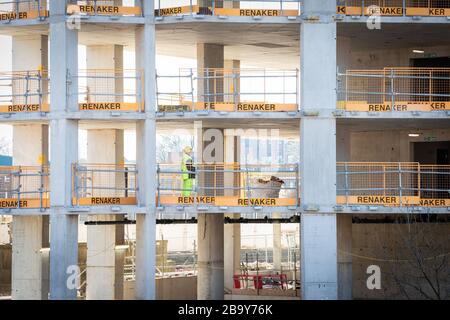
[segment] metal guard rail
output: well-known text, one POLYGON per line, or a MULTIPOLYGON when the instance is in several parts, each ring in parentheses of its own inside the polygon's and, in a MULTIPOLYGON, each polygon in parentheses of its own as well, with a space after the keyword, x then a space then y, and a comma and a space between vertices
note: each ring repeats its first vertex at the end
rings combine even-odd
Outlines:
POLYGON ((396 163, 346 162, 337 164, 337 204, 359 204, 393 206, 421 206, 442 207, 450 205, 450 165, 421 165, 418 163, 408 163, 402 162, 396 163))
POLYGON ((50 175, 48 166, 4 166, 0 168, 0 209, 23 209, 38 208, 40 209, 49 208, 49 179, 50 175))
POLYGON ((49 94, 50 84, 47 70, 31 70, 29 71, 4 72, 0 73, 0 113, 34 112, 48 112, 49 108, 50 92, 49 94))
POLYGON ((338 73, 337 80, 337 91, 338 97, 337 108, 349 111, 388 112, 421 111, 441 111, 450 110, 450 68, 400 68, 385 68, 381 70, 349 70, 344 73, 338 73))
POLYGON ((127 5, 123 5, 114 0, 71 0, 67 5, 67 9, 66 11, 68 15, 107 16, 143 16, 142 6, 142 2, 145 0, 135 0, 135 4, 132 6, 127 5))
POLYGON ((157 170, 157 196, 158 206, 171 205, 193 205, 240 206, 298 206, 299 192, 298 186, 299 182, 298 165, 257 165, 221 164, 194 164, 195 171, 182 171, 179 165, 159 164, 157 170), (188 178, 192 178, 189 183, 188 178))
POLYGON ((0 2, 0 21, 7 22, 14 20, 22 20, 37 19, 41 20, 47 18, 49 15, 48 7, 49 9, 49 0, 19 0, 15 1, 9 0, 11 1, 0 2))
POLYGON ((72 166, 72 188, 73 192, 72 205, 77 206, 119 205, 133 205, 137 204, 137 170, 135 164, 81 164, 77 163, 72 166))
MULTIPOLYGON (((139 112, 144 110, 144 102, 142 97, 143 85, 142 72, 138 70, 118 69, 90 69, 86 70, 78 70, 76 75, 67 74, 67 80, 69 84, 78 83, 70 88, 68 93, 69 97, 77 96, 79 111, 85 111, 89 110, 117 112, 122 111, 135 111, 139 112)), ((20 71, 8 73, 0 73, 0 113, 45 112, 49 112, 50 90, 50 80, 47 70, 36 70, 32 71, 20 71)))
POLYGON ((299 97, 298 90, 298 70, 239 69, 207 68, 205 69, 180 69, 178 74, 157 74, 157 103, 159 112, 198 112, 211 110, 219 112, 298 112, 299 97), (158 87, 164 87, 165 91, 160 91, 158 87), (244 92, 241 88, 245 88, 244 92))
POLYGON ((85 70, 78 70, 78 73, 74 75, 68 75, 68 81, 72 83, 75 79, 78 83, 78 91, 69 93, 72 95, 78 95, 79 109, 81 111, 93 110, 94 111, 109 111, 113 112, 124 111, 144 111, 144 104, 142 96, 143 88, 142 70, 126 69, 87 69, 85 70))
POLYGON ((259 17, 298 16, 300 13, 301 0, 252 0, 240 1, 226 0, 222 1, 218 0, 184 0, 179 1, 161 0, 155 2, 155 16, 158 17, 180 15, 189 15, 193 14, 198 15, 235 16, 259 17))
MULTIPOLYGON (((298 165, 250 165, 228 164, 194 164, 195 170, 182 171, 178 164, 170 165, 159 164, 157 168, 157 206, 178 205, 253 206, 298 206, 300 202, 299 190, 300 184, 298 165), (195 178, 192 184, 183 184, 183 175, 188 176, 195 178)), ((398 162, 394 163, 378 162, 338 162, 337 167, 337 204, 354 204, 380 206, 411 206, 450 207, 450 165, 421 165, 417 163, 398 162)), ((73 206, 118 205, 137 205, 137 171, 135 165, 95 164, 74 164, 72 168, 73 172, 73 206)), ((12 209, 49 208, 50 202, 49 180, 50 180, 49 166, 9 166, 0 168, 0 209, 12 209)))

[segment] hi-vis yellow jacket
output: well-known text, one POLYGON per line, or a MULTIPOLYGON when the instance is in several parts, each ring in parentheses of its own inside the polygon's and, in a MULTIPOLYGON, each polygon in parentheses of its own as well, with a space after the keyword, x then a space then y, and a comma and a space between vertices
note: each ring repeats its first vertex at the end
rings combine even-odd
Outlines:
POLYGON ((188 172, 189 172, 188 165, 192 167, 193 161, 192 157, 185 153, 183 155, 181 168, 182 172, 186 172, 182 174, 182 179, 185 180, 190 179, 190 175, 188 172))

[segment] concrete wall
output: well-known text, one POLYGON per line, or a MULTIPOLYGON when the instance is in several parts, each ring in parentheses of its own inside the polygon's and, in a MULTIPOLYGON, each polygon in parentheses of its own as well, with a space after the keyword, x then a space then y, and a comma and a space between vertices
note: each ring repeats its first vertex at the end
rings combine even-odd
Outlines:
MULTIPOLYGON (((156 300, 197 300, 197 277, 193 276, 194 277, 182 277, 172 278, 156 279, 156 300)), ((134 289, 135 285, 135 281, 124 281, 124 300, 131 300, 135 299, 134 289)))
MULTIPOLYGON (((2 244, 0 247, 0 296, 4 295, 9 296, 11 295, 11 289, 12 267, 12 248, 11 244, 2 244)), ((86 243, 79 243, 78 253, 78 257, 79 265, 86 265, 86 258, 87 254, 86 243)), ((81 282, 85 281, 85 276, 83 276, 81 282)))
POLYGON ((7 244, 11 242, 10 227, 11 223, 0 223, 0 244, 7 244))
MULTIPOLYGON (((351 69, 377 69, 394 66, 397 67, 406 67, 410 66, 410 58, 423 58, 425 54, 417 54, 412 52, 413 49, 418 49, 417 47, 405 48, 398 48, 378 50, 356 51, 351 51, 351 59, 348 59, 344 53, 347 46, 346 43, 347 39, 344 39, 342 46, 342 56, 338 55, 340 70, 351 69)), ((450 46, 436 46, 432 47, 418 48, 423 50, 427 53, 431 53, 436 54, 436 57, 443 57, 450 56, 450 46)))
POLYGON ((0 246, 0 296, 11 296, 11 279, 12 273, 11 275, 12 255, 12 248, 11 244, 4 244, 0 246))
MULTIPOLYGON (((434 141, 450 141, 450 129, 437 129, 433 130, 410 130, 406 131, 400 130, 369 131, 365 132, 351 132, 351 161, 367 161, 382 162, 413 161, 413 151, 411 147, 411 142, 422 142, 426 141, 430 138, 434 141), (416 138, 407 136, 412 131, 421 133, 421 136, 416 138)), ((337 149, 346 147, 338 143, 337 149)))
MULTIPOLYGON (((441 278, 440 283, 442 287, 448 294, 446 299, 450 299, 450 255, 450 223, 431 224, 421 224, 417 230, 413 227, 413 234, 417 234, 417 246, 409 245, 407 234, 408 225, 404 224, 353 224, 352 230, 353 234, 353 299, 407 299, 400 289, 407 286, 397 286, 395 279, 416 285, 420 282, 426 294, 431 294, 429 286, 419 273, 420 269, 411 265, 418 265, 414 262, 412 263, 404 262, 405 260, 414 261, 412 252, 420 252, 425 259, 440 254, 446 254, 446 259, 443 267, 445 271, 439 273, 441 278), (365 284, 369 276, 366 272, 369 265, 378 265, 381 270, 381 290, 369 290, 365 284), (432 249, 426 249, 429 243, 432 249), (422 280, 417 280, 420 275, 422 280)), ((408 289, 407 291, 412 299, 425 299, 425 297, 415 290, 408 289)), ((427 271, 427 275, 434 281, 432 272, 427 271)))

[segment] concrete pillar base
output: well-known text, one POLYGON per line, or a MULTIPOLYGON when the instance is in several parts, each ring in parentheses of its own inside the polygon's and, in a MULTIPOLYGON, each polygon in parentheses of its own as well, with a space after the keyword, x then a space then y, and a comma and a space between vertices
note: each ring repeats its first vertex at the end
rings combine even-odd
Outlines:
POLYGON ((197 268, 198 272, 197 281, 197 300, 224 300, 224 255, 224 215, 219 213, 198 213, 198 257, 197 268))
POLYGON ((338 300, 348 300, 352 299, 352 227, 352 215, 337 215, 337 234, 338 256, 338 300))

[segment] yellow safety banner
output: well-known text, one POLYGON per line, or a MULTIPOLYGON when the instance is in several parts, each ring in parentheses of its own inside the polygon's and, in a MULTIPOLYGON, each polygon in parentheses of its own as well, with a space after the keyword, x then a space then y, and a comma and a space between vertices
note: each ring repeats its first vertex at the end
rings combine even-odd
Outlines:
POLYGON ((199 6, 194 4, 191 8, 191 6, 182 6, 165 8, 155 9, 155 15, 158 16, 167 16, 183 14, 196 13, 200 12, 199 11, 199 6))
POLYGON ((160 205, 204 205, 227 206, 266 206, 270 207, 275 206, 292 206, 297 204, 294 198, 251 198, 251 199, 229 196, 160 196, 159 201, 160 205))
POLYGON ((403 14, 403 8, 401 7, 375 7, 375 5, 372 9, 369 5, 369 7, 364 8, 364 14, 369 16, 372 15, 376 15, 378 14, 384 16, 402 16, 403 14))
POLYGON ((406 10, 406 15, 411 16, 450 16, 450 8, 421 8, 407 7, 406 10))
POLYGON ((228 197, 218 197, 216 200, 216 206, 253 206, 272 207, 289 206, 293 206, 297 203, 295 198, 252 198, 228 197))
MULTIPOLYGON (((221 112, 284 112, 297 111, 297 105, 295 104, 269 103, 259 102, 242 102, 237 104, 229 103, 214 103, 200 102, 196 102, 194 105, 195 110, 213 110, 221 112)), ((189 104, 192 105, 191 101, 189 104)), ((185 104, 188 105, 188 103, 185 104)))
POLYGON ((139 7, 114 6, 110 5, 99 5, 95 6, 91 5, 69 5, 67 10, 68 14, 83 13, 90 15, 96 15, 94 14, 101 15, 141 15, 141 8, 139 7))
POLYGON ((337 14, 352 15, 361 15, 362 13, 362 8, 360 7, 351 7, 341 6, 337 6, 336 11, 337 14))
POLYGON ((1 208, 5 209, 24 208, 28 209, 29 208, 49 208, 49 199, 47 198, 42 199, 42 203, 40 199, 33 198, 27 199, 28 198, 17 200, 19 199, 10 199, 6 198, 4 199, 0 199, 0 210, 1 208))
POLYGON ((392 103, 387 102, 380 104, 370 104, 366 102, 352 102, 338 101, 337 105, 339 109, 344 109, 348 111, 374 112, 409 111, 429 111, 446 110, 450 110, 450 102, 396 102, 392 108, 392 103))
MULTIPOLYGON (((379 14, 377 15, 386 16, 402 16, 403 14, 403 8, 401 7, 365 7, 364 10, 364 15, 369 16, 379 14)), ((360 7, 355 7, 337 6, 336 9, 336 14, 355 15, 362 15, 362 8, 360 7)))
POLYGON ((420 199, 419 205, 421 206, 428 207, 450 207, 450 199, 420 199))
POLYGON ((297 111, 297 108, 298 109, 296 104, 290 104, 268 103, 238 103, 237 106, 237 111, 240 112, 250 112, 254 111, 267 112, 282 112, 297 111))
MULTIPOLYGON (((78 205, 83 206, 98 206, 105 205, 103 206, 112 205, 133 205, 137 204, 137 202, 136 197, 84 197, 78 199, 78 205)), ((72 202, 73 200, 73 205, 77 205, 77 199, 73 197, 72 202)))
POLYGON ((37 10, 33 10, 35 11, 12 12, 6 12, 0 13, 0 21, 18 20, 35 19, 39 17, 39 16, 43 17, 48 17, 49 15, 49 11, 47 10, 41 10, 39 15, 39 11, 37 10))
POLYGON ((88 110, 103 111, 139 111, 139 104, 137 103, 114 102, 113 102, 92 102, 88 103, 79 103, 79 110, 82 111, 88 110))
POLYGON ((25 105, 0 105, 0 113, 18 113, 39 112, 48 112, 49 110, 49 105, 47 104, 41 104, 43 105, 37 104, 29 104, 25 105))
POLYGON ((266 9, 246 9, 224 8, 214 8, 214 14, 224 16, 266 16, 270 17, 279 16, 298 16, 300 11, 296 10, 288 10, 266 9))
POLYGON ((336 199, 337 204, 351 204, 372 205, 395 206, 399 206, 400 204, 405 205, 417 205, 420 201, 420 197, 414 196, 404 196, 400 198, 399 196, 376 196, 363 195, 359 196, 337 196, 336 199))
POLYGON ((214 205, 216 200, 216 197, 212 196, 160 196, 160 203, 164 205, 182 205, 203 204, 207 204, 214 205))

